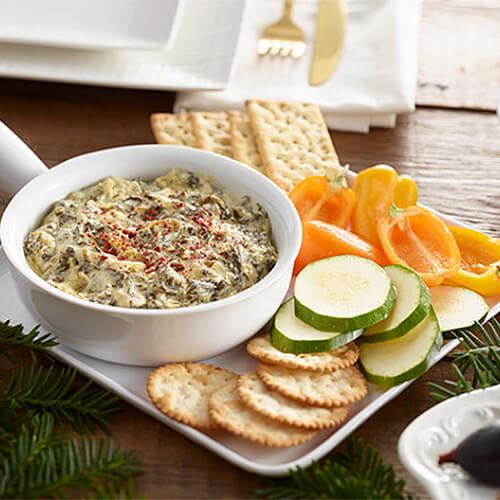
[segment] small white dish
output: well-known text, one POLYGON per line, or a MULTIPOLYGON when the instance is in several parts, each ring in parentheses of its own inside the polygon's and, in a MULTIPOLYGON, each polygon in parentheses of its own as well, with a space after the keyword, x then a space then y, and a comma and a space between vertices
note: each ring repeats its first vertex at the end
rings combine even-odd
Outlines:
POLYGON ((107 0, 103 1, 89 0, 4 0, 0 4, 0 38, 2 42, 84 49, 159 49, 167 47, 175 26, 182 0, 107 0))
POLYGON ((407 427, 400 437, 398 449, 401 460, 407 469, 427 490, 434 500, 494 500, 498 498, 499 488, 489 487, 474 480, 459 466, 455 464, 438 465, 438 456, 452 450, 469 435, 482 427, 500 424, 500 386, 493 386, 446 400, 434 406, 418 417, 407 427))
POLYGON ((165 50, 77 50, 55 47, 0 43, 0 76, 4 77, 54 81, 116 87, 173 90, 223 89, 229 81, 239 35, 245 0, 218 0, 214 2, 207 0, 183 0, 172 42, 165 50))

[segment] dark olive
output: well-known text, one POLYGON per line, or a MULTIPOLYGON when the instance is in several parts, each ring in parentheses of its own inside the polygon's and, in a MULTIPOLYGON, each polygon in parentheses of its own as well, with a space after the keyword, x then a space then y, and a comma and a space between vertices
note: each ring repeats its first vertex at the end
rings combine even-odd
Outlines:
POLYGON ((456 449, 439 457, 439 464, 450 462, 457 463, 474 478, 478 481, 493 486, 500 486, 500 426, 489 426, 481 429, 473 433, 460 443, 456 449))

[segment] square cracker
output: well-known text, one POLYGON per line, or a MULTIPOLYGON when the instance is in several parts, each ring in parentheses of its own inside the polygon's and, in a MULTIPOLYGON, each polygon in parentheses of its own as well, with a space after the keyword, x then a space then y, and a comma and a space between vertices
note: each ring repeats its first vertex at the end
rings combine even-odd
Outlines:
POLYGON ((234 159, 250 166, 264 175, 264 168, 262 164, 261 158, 257 148, 257 143, 250 127, 248 115, 239 111, 229 111, 230 132, 230 136, 234 159))
POLYGON ((196 147, 202 149, 230 157, 233 157, 231 143, 230 134, 229 115, 225 112, 193 112, 191 115, 194 135, 196 143, 196 147))
POLYGON ((193 131, 192 120, 190 115, 186 113, 179 114, 163 113, 153 113, 150 118, 151 125, 156 141, 161 144, 180 145, 191 147, 195 147, 196 143, 193 131))
POLYGON ((318 175, 337 176, 341 171, 338 158, 324 120, 318 106, 312 103, 263 101, 249 100, 246 105, 252 131, 255 136, 266 174, 279 186, 288 193, 298 182, 309 176, 318 175))

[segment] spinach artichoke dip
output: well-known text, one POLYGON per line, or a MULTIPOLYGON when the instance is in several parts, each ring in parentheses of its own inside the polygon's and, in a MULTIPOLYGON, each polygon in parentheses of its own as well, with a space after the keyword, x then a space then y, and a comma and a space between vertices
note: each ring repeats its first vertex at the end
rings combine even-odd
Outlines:
POLYGON ((272 240, 271 225, 266 211, 256 202, 245 196, 236 196, 215 186, 208 177, 173 168, 153 181, 128 180, 111 177, 58 201, 37 229, 28 234, 24 243, 24 251, 28 264, 37 274, 54 287, 77 297, 102 304, 124 307, 149 309, 174 308, 211 302, 231 296, 253 285, 267 275, 276 263, 277 252, 272 240))

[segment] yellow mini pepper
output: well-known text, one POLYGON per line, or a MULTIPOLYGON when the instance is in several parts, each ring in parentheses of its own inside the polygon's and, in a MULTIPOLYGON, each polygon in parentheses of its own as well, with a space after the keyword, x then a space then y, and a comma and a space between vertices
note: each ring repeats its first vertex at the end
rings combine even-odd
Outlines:
POLYGON ((387 216, 392 203, 402 209, 416 204, 418 199, 418 191, 415 182, 408 176, 398 174, 392 167, 385 165, 376 165, 359 173, 355 179, 353 187, 356 201, 351 220, 351 226, 354 233, 381 249, 381 244, 377 231, 377 223, 383 217, 387 216))
POLYGON ((458 273, 449 281, 467 287, 483 295, 491 296, 500 294, 500 239, 490 237, 478 231, 460 227, 448 226, 454 237, 459 247, 461 255, 461 264, 458 273))

